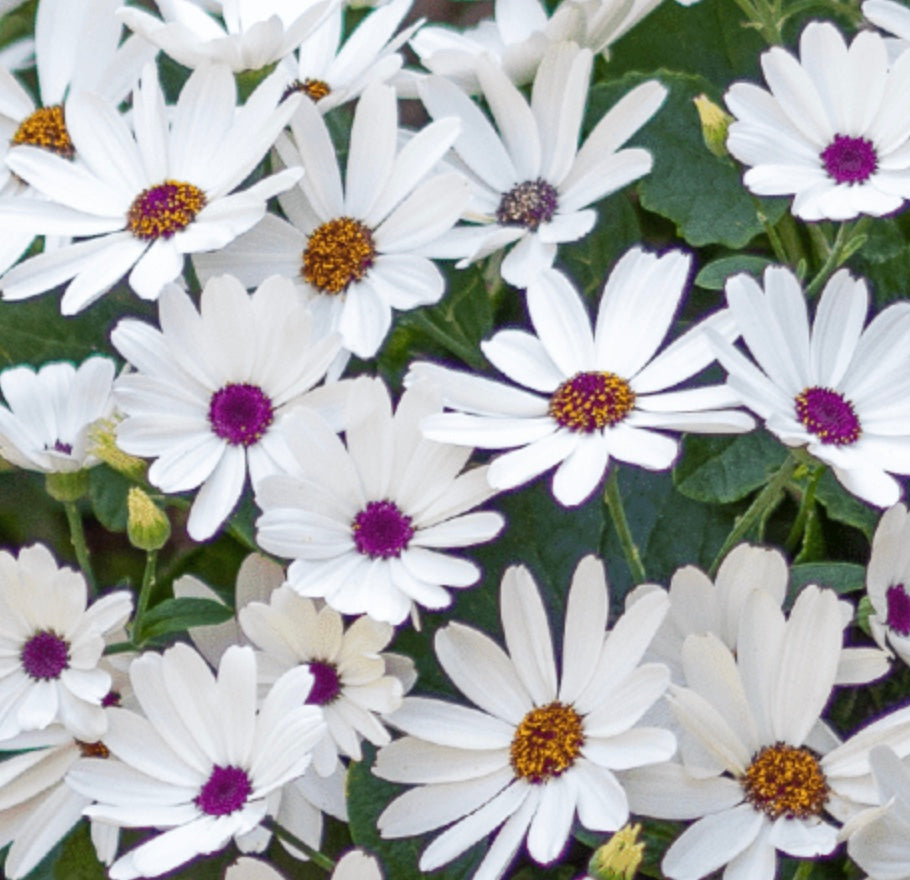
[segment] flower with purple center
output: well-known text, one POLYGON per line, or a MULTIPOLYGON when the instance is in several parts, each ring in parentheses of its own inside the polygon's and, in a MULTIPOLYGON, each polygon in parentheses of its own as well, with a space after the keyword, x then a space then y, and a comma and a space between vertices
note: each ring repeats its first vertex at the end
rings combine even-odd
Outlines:
POLYGON ((471 511, 494 493, 487 482, 485 466, 461 473, 470 456, 471 449, 423 439, 419 426, 422 419, 441 410, 441 399, 433 389, 407 389, 393 415, 390 395, 381 380, 358 379, 349 399, 344 444, 325 421, 301 408, 293 416, 293 429, 286 434, 294 464, 285 474, 270 476, 256 483, 256 503, 264 510, 257 523, 257 542, 267 551, 293 560, 288 571, 288 584, 302 596, 324 598, 328 605, 344 614, 367 614, 376 620, 398 625, 420 605, 432 609, 447 607, 452 600, 445 587, 467 587, 477 582, 481 571, 473 562, 446 551, 492 540, 504 524, 499 513, 471 511))
POLYGON ((312 758, 312 749, 326 732, 321 709, 304 704, 300 696, 312 686, 313 677, 305 667, 297 667, 276 678, 260 704, 257 700, 258 664, 253 649, 235 645, 224 652, 215 676, 200 655, 186 644, 178 644, 161 654, 145 653, 130 665, 130 678, 143 715, 121 708, 107 709, 110 724, 105 743, 111 755, 107 759, 88 757, 74 765, 67 780, 75 790, 94 801, 85 814, 121 827, 154 826, 165 830, 124 854, 109 868, 111 880, 127 880, 164 874, 200 855, 220 851, 234 838, 242 842, 276 807, 276 791, 305 772, 312 758))
POLYGON ((880 647, 891 650, 899 656, 904 663, 910 665, 910 550, 910 518, 906 505, 899 503, 887 510, 881 518, 874 535, 869 563, 866 574, 866 587, 871 609, 868 619, 871 634, 880 647))
POLYGON ((862 214, 881 216, 897 211, 910 195, 910 128, 905 123, 904 96, 910 76, 910 53, 906 52, 889 64, 888 46, 882 35, 862 30, 848 46, 833 23, 810 22, 801 33, 799 59, 780 46, 763 53, 761 63, 769 91, 747 82, 734 82, 724 98, 735 119, 730 126, 726 145, 730 153, 747 167, 742 181, 754 194, 766 196, 793 195, 792 213, 804 220, 847 220, 862 214))
POLYGON ((103 702, 112 685, 110 673, 99 667, 107 637, 124 624, 133 608, 131 594, 124 591, 106 594, 89 606, 84 576, 68 568, 59 568, 49 550, 40 544, 19 550, 18 558, 0 550, 0 738, 1 742, 24 731, 44 729, 56 721, 80 741, 95 742, 105 734, 107 723, 103 702))
POLYGON ((801 283, 788 268, 772 266, 765 270, 762 284, 744 273, 727 280, 727 303, 752 361, 730 342, 712 334, 711 338, 720 361, 729 373, 728 384, 746 406, 762 418, 767 429, 789 447, 804 447, 813 457, 830 466, 838 480, 851 492, 875 506, 886 507, 900 498, 901 484, 890 474, 910 474, 910 439, 902 427, 910 417, 910 388, 905 353, 910 340, 910 305, 901 302, 884 309, 864 328, 870 298, 865 283, 844 269, 833 275, 823 290, 811 324, 801 283))
POLYGON ((228 516, 243 492, 248 468, 253 482, 280 469, 284 450, 281 438, 290 409, 301 404, 329 412, 340 409, 348 382, 338 382, 315 389, 335 357, 341 344, 335 335, 316 339, 309 310, 300 302, 289 279, 272 278, 250 296, 235 279, 227 276, 212 279, 204 288, 198 312, 187 294, 171 287, 159 298, 160 331, 136 320, 121 320, 111 335, 115 347, 138 369, 117 379, 114 396, 126 417, 117 427, 118 446, 132 454, 156 458, 149 471, 149 481, 167 493, 201 487, 190 511, 188 532, 196 541, 211 538, 228 516))

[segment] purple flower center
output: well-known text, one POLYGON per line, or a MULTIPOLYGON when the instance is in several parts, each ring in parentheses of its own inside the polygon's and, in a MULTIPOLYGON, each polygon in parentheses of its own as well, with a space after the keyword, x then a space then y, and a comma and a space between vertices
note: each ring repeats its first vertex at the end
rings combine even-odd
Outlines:
POLYGON ((68 455, 72 455, 72 445, 58 439, 54 443, 52 448, 54 451, 62 453, 68 455))
POLYGON ((509 191, 503 194, 496 215, 499 225, 519 225, 534 231, 543 223, 551 220, 558 207, 558 194, 556 188, 541 178, 531 181, 525 181, 518 184, 509 191))
POLYGON ((910 636, 910 599, 902 583, 889 587, 886 593, 887 609, 887 626, 894 632, 902 636, 910 636))
POLYGON ((208 815, 219 816, 230 814, 241 808, 245 803, 252 789, 250 781, 245 771, 238 767, 231 766, 225 767, 216 765, 195 801, 198 807, 208 815))
POLYGON ((856 138, 843 135, 836 135, 833 142, 827 146, 820 156, 827 172, 837 183, 851 184, 866 181, 877 169, 877 156, 872 142, 862 138, 856 138))
POLYGON ((146 189, 137 195, 130 207, 127 216, 127 226, 135 237, 145 241, 152 241, 162 238, 168 239, 191 224, 197 214, 206 206, 206 197, 203 191, 191 183, 169 179, 155 186, 146 189))
POLYGON ((398 557, 414 535, 414 529, 411 524, 411 518, 402 513, 392 501, 371 501, 355 516, 352 526, 354 541, 359 552, 372 558, 383 558, 398 557))
POLYGON ((625 380, 609 372, 585 372, 577 374, 560 385, 551 397, 548 409, 549 414, 561 426, 575 432, 590 433, 616 424, 625 419, 635 406, 635 394, 625 380))
POLYGON ((259 441, 272 422, 274 413, 271 401, 259 386, 248 384, 228 384, 213 394, 209 409, 209 417, 214 433, 232 445, 250 446, 259 441))
POLYGON ((305 703, 312 705, 324 706, 332 702, 339 696, 341 689, 341 682, 335 665, 327 662, 317 661, 309 662, 309 668, 314 677, 314 683, 305 703))
POLYGON ((69 666, 68 643, 51 631, 39 631, 24 644, 21 654, 21 662, 26 673, 35 680, 48 680, 58 678, 61 672, 69 666))
POLYGON ((851 402, 846 400, 841 394, 830 389, 813 386, 802 391, 795 397, 795 409, 797 417, 810 433, 816 435, 823 444, 848 445, 857 441, 862 433, 860 423, 851 402))

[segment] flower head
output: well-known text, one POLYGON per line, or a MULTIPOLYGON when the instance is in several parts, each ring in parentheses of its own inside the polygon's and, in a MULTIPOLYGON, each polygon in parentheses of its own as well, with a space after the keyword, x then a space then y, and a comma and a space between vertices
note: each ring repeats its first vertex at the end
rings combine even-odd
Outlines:
POLYGON ((436 657, 456 686, 478 709, 432 699, 411 696, 389 720, 408 734, 380 751, 373 771, 384 779, 417 785, 391 803, 378 820, 383 837, 411 836, 450 825, 421 854, 420 869, 432 872, 502 825, 478 869, 478 876, 499 880, 525 836, 531 858, 544 865, 555 861, 566 846, 576 813, 582 826, 596 831, 615 831, 626 823, 629 813, 626 795, 614 771, 667 760, 675 750, 675 739, 669 731, 636 726, 643 713, 661 696, 670 678, 664 665, 639 663, 668 606, 665 595, 655 594, 629 611, 606 633, 608 598, 602 563, 588 556, 577 567, 568 596, 561 680, 558 675, 545 608, 531 574, 523 567, 509 568, 502 579, 501 616, 508 654, 482 632, 454 622, 436 633, 436 657))
POLYGON ((717 313, 658 353, 680 303, 689 269, 689 257, 673 251, 659 257, 636 248, 624 254, 606 282, 593 329, 583 302, 564 275, 550 269, 528 283, 527 306, 536 335, 517 330, 502 330, 480 346, 489 360, 519 387, 426 363, 413 364, 405 383, 426 379, 440 386, 446 406, 458 411, 427 418, 422 427, 429 439, 495 449, 517 447, 492 461, 488 476, 497 489, 513 488, 558 465, 552 484, 554 497, 564 505, 579 505, 597 488, 612 458, 656 470, 669 468, 677 454, 677 441, 663 431, 726 432, 747 430, 754 423, 746 414, 723 408, 736 403, 735 396, 717 385, 669 391, 704 368, 713 358, 703 330, 707 325, 731 336, 732 322, 726 313, 717 313))
POLYGON ((880 521, 874 535, 871 554, 867 570, 867 592, 873 611, 868 618, 870 630, 878 645, 883 648, 890 646, 904 662, 910 664, 910 517, 904 504, 896 504, 885 512, 880 521))
POLYGON ((235 279, 226 276, 211 280, 203 290, 199 312, 187 294, 172 286, 159 298, 161 332, 133 319, 122 320, 112 332, 112 343, 138 370, 118 379, 115 394, 125 417, 117 428, 118 443, 129 453, 157 458, 148 471, 150 481, 167 493, 202 487, 189 514, 188 532, 197 541, 211 537, 241 498, 248 466, 254 481, 279 470, 284 448, 280 438, 290 409, 302 403, 330 408, 344 398, 344 383, 315 389, 338 351, 337 336, 313 340, 310 312, 299 301, 289 280, 273 277, 249 296, 235 279))
POLYGON ((271 476, 255 483, 256 503, 264 510, 257 522, 257 541, 266 551, 294 559, 288 570, 288 583, 303 596, 324 598, 329 606, 344 614, 366 614, 378 621, 399 624, 420 605, 432 609, 447 607, 452 599, 444 587, 469 587, 481 577, 476 564, 446 551, 491 540, 504 526, 499 513, 470 511, 492 495, 483 467, 461 473, 471 451, 423 439, 418 426, 421 419, 441 408, 438 397, 428 389, 412 388, 403 395, 393 416, 390 395, 380 380, 359 380, 351 396, 344 428, 346 444, 316 415, 301 410, 295 414, 295 429, 287 437, 295 463, 286 475, 271 476))
POLYGON ((910 126, 901 108, 903 91, 910 75, 910 53, 889 66, 885 39, 871 31, 861 31, 848 47, 833 23, 811 22, 800 36, 800 60, 781 47, 770 48, 762 57, 762 68, 771 93, 749 83, 734 83, 724 98, 736 120, 730 125, 727 146, 733 156, 749 167, 742 181, 753 192, 760 195, 793 195, 792 213, 805 220, 845 220, 861 214, 879 216, 896 211, 910 194, 908 179, 910 126))
POLYGON ((804 446, 811 455, 831 466, 836 477, 850 491, 874 505, 887 506, 899 500, 900 486, 890 473, 910 473, 910 442, 902 432, 910 411, 905 346, 910 335, 910 309, 900 303, 885 309, 864 329, 869 295, 864 281, 853 278, 843 269, 830 278, 821 295, 811 327, 805 298, 796 277, 785 267, 769 267, 765 272, 762 286, 744 273, 727 281, 727 298, 730 310, 754 363, 726 341, 711 336, 720 361, 729 372, 728 383, 746 405, 765 420, 765 426, 787 446, 804 446))

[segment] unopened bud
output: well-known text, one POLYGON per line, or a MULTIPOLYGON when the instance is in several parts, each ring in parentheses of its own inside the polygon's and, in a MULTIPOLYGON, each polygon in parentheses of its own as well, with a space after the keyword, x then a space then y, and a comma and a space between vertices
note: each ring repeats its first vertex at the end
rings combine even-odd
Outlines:
POLYGON ((170 537, 171 527, 167 516, 141 488, 135 486, 130 488, 127 497, 128 518, 127 523, 127 533, 131 544, 141 550, 152 551, 162 548, 170 537))
POLYGON ((734 118, 709 99, 704 93, 693 99, 700 118, 704 142, 711 153, 720 158, 726 157, 728 153, 726 146, 727 133, 730 124, 734 118))
POLYGON ((144 461, 121 450, 116 443, 116 422, 111 419, 100 419, 92 427, 89 434, 91 454, 132 481, 144 480, 146 465, 144 461))
POLYGON ((625 826, 614 834, 612 838, 595 852, 589 864, 589 875, 596 880, 633 880, 644 857, 645 843, 637 841, 642 827, 639 824, 625 826))

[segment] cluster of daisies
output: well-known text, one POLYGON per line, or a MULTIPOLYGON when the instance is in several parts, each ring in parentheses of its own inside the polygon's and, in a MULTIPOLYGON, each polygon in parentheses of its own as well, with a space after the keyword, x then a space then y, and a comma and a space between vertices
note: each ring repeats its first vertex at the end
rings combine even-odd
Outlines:
MULTIPOLYGON (((283 880, 265 856, 270 847, 326 868, 334 880, 395 880, 372 852, 352 848, 335 864, 321 852, 326 818, 348 821, 347 770, 375 750, 372 773, 403 788, 378 815, 378 832, 388 840, 424 835, 419 870, 440 871, 477 845, 472 880, 501 880, 522 848, 540 866, 559 862, 579 828, 606 839, 636 818, 681 823, 659 866, 670 880, 696 880, 723 868, 725 880, 773 880, 779 855, 806 861, 842 847, 872 880, 910 877, 910 707, 890 707, 851 731, 837 730, 825 713, 835 695, 878 681, 910 657, 910 516, 900 501, 910 466, 910 300, 870 312, 870 285, 841 266, 852 244, 843 225, 817 278, 783 264, 727 278, 723 305, 683 321, 695 261, 689 251, 631 246, 616 259, 593 298, 583 295, 560 261, 560 245, 584 240, 599 224, 598 203, 651 174, 655 156, 634 141, 666 103, 667 86, 643 77, 592 121, 586 113, 597 58, 657 7, 660 0, 562 0, 551 12, 536 0, 496 0, 494 18, 462 32, 411 20, 411 0, 391 0, 353 16, 338 0, 158 0, 156 9, 115 0, 37 0, 32 39, 0 50, 0 310, 54 290, 67 317, 117 290, 154 303, 158 322, 123 315, 82 363, 19 364, 0 371, 0 454, 12 470, 44 473, 50 495, 65 506, 80 571, 61 565, 43 543, 0 552, 0 838, 9 880, 26 877, 85 817, 98 858, 113 880, 159 876, 232 846, 242 853, 224 880, 283 880), (852 644, 857 609, 824 584, 789 590, 790 570, 782 552, 733 540, 715 575, 685 564, 666 585, 646 582, 611 600, 602 559, 582 557, 554 610, 520 557, 495 584, 470 555, 509 528, 494 499, 545 476, 569 517, 624 465, 666 472, 679 460, 681 434, 745 434, 762 427, 790 450, 780 475, 829 467, 845 492, 884 512, 867 558, 866 647, 852 644), (480 263, 493 292, 506 285, 527 311, 528 327, 497 329, 469 359, 492 367, 481 373, 426 359, 411 361, 394 384, 375 367, 398 314, 441 303, 464 269, 480 263), (238 507, 255 506, 255 547, 237 573, 233 603, 193 574, 163 584, 172 598, 150 605, 171 504, 185 503, 188 541, 202 544, 230 530, 238 507), (139 591, 94 583, 79 510, 96 466, 121 472, 130 542, 148 556, 139 591), (453 590, 498 590, 502 640, 454 619, 435 630, 433 652, 457 699, 423 695, 414 658, 389 650, 396 633, 453 604, 453 590), (168 629, 167 608, 205 609, 207 623, 168 629), (425 124, 398 124, 404 99, 425 124)), ((811 223, 893 215, 910 197, 910 8, 889 0, 866 0, 867 27, 848 43, 832 22, 807 23, 796 54, 778 45, 760 56, 766 86, 736 81, 725 94, 724 149, 744 167, 743 185, 756 196, 792 196, 791 216, 811 223)), ((0 0, 0 17, 21 4, 0 0)))

